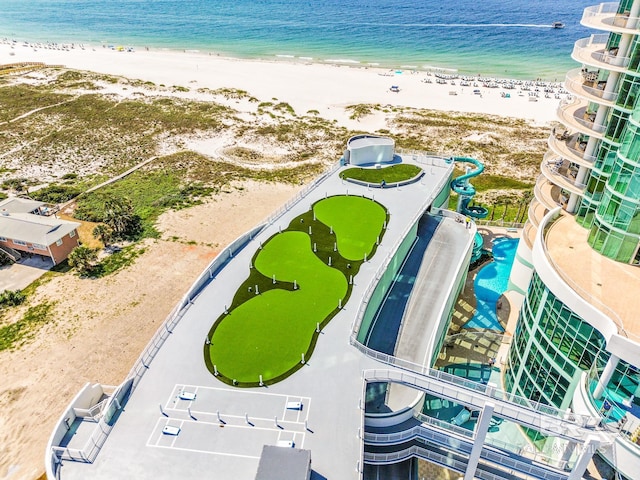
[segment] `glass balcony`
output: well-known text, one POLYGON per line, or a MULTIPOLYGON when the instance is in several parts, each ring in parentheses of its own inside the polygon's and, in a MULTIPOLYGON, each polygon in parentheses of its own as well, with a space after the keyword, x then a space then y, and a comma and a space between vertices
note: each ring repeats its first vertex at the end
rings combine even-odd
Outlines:
POLYGON ((604 91, 606 81, 598 81, 598 71, 589 71, 586 69, 575 69, 568 72, 565 79, 565 88, 571 93, 595 103, 612 106, 617 96, 617 91, 607 92, 604 91))
POLYGON ((557 116, 560 121, 567 126, 582 133, 601 139, 603 138, 603 133, 606 129, 606 124, 595 124, 596 113, 587 110, 588 105, 586 101, 582 101, 578 99, 568 97, 561 102, 557 110, 557 116))
POLYGON ((528 219, 533 226, 537 228, 540 224, 541 220, 548 211, 548 209, 535 198, 529 203, 528 214, 528 219))
POLYGON ((581 39, 576 42, 572 53, 572 58, 578 62, 597 68, 612 71, 625 72, 630 61, 629 57, 619 56, 617 49, 606 50, 609 34, 598 34, 590 37, 581 39))
POLYGON ((623 13, 617 13, 619 2, 610 2, 588 7, 584 10, 581 22, 582 25, 590 28, 622 34, 626 33, 637 34, 638 17, 630 17, 629 12, 623 13))
POLYGON ((550 210, 560 206, 564 208, 567 200, 562 194, 561 188, 548 180, 546 176, 541 174, 538 178, 534 187, 534 194, 536 199, 546 208, 550 210))
POLYGON ((563 133, 559 133, 556 131, 549 136, 548 143, 550 149, 558 155, 574 163, 590 167, 592 166, 596 158, 594 155, 585 155, 585 150, 587 143, 584 139, 581 139, 579 134, 572 134, 566 131, 563 133))
POLYGON ((530 220, 525 223, 523 230, 522 239, 524 239, 525 243, 530 250, 534 249, 533 248, 534 241, 538 230, 536 226, 530 220))
POLYGON ((545 155, 541 164, 541 172, 549 181, 569 192, 574 194, 583 195, 586 185, 576 182, 577 169, 571 166, 570 162, 557 155, 553 152, 549 151, 545 155))

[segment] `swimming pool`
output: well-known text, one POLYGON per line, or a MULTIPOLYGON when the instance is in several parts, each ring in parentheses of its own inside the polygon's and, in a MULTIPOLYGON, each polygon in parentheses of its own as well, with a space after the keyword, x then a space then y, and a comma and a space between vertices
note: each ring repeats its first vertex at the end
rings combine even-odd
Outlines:
POLYGON ((497 318, 497 303, 500 296, 507 290, 509 277, 514 260, 519 240, 510 238, 498 238, 494 240, 492 249, 493 261, 480 269, 474 282, 474 292, 476 299, 476 311, 473 317, 462 328, 482 329, 502 332, 504 329, 497 318))

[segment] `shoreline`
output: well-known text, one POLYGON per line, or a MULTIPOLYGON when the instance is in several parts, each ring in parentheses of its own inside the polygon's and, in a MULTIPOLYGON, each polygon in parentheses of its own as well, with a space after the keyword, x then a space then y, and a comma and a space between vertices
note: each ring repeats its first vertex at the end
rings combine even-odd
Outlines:
POLYGON ((376 113, 358 120, 350 119, 345 107, 357 104, 369 104, 392 108, 400 107, 495 115, 527 120, 536 125, 546 125, 555 120, 555 113, 558 103, 568 95, 554 82, 545 82, 539 86, 534 85, 535 81, 509 80, 496 77, 469 77, 468 86, 461 85, 459 78, 437 83, 436 74, 457 75, 456 71, 438 71, 398 70, 352 63, 321 63, 308 58, 279 57, 269 60, 236 58, 186 49, 182 51, 149 49, 142 50, 99 47, 86 44, 82 47, 58 44, 56 48, 40 43, 22 43, 4 39, 0 44, 0 64, 27 62, 41 62, 51 65, 63 65, 67 68, 120 76, 147 81, 166 87, 180 86, 189 88, 190 98, 194 98, 196 90, 230 88, 244 90, 262 102, 273 101, 289 103, 298 114, 313 112, 346 126, 361 129, 374 129, 387 128, 380 118, 376 121, 372 117, 385 117, 376 113), (482 81, 500 81, 497 87, 489 88, 482 85, 482 81), (502 83, 512 82, 517 86, 509 90, 503 89, 502 83), (554 93, 545 95, 546 84, 553 86, 554 93), (398 92, 391 91, 391 86, 398 86, 398 92))
POLYGON ((362 68, 405 69, 413 69, 422 72, 449 72, 469 76, 484 72, 483 75, 490 78, 515 79, 524 81, 539 78, 549 82, 561 80, 566 72, 571 68, 570 64, 559 64, 551 68, 547 62, 539 66, 539 72, 535 75, 530 75, 520 71, 524 65, 513 64, 511 68, 517 70, 510 75, 501 71, 506 57, 502 56, 493 62, 487 57, 487 62, 476 65, 467 65, 465 57, 447 56, 436 52, 424 58, 417 58, 409 56, 400 59, 382 56, 373 58, 365 52, 355 56, 350 52, 343 55, 329 51, 320 52, 304 51, 295 48, 266 52, 233 50, 226 50, 224 45, 179 44, 171 45, 156 41, 147 42, 140 38, 136 39, 123 38, 116 41, 91 39, 71 39, 67 36, 55 39, 36 39, 26 34, 0 33, 0 43, 16 42, 19 46, 24 43, 46 45, 84 45, 94 49, 111 46, 138 51, 146 51, 185 53, 197 53, 225 58, 252 61, 276 61, 311 62, 319 64, 352 66, 362 68))

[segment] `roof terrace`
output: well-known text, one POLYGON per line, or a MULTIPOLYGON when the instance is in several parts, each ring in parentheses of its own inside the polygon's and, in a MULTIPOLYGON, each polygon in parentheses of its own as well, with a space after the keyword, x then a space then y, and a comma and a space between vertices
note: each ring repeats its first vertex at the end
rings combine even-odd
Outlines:
POLYGON ((317 183, 303 196, 290 203, 279 216, 269 222, 221 268, 209 274, 213 277, 178 313, 178 319, 158 347, 152 361, 142 361, 144 373, 93 463, 65 462, 60 474, 62 479, 108 479, 120 477, 123 471, 136 478, 197 478, 205 472, 217 478, 254 479, 263 446, 291 442, 296 447, 311 451, 313 470, 328 478, 352 479, 361 478, 363 452, 360 436, 363 421, 361 372, 378 364, 348 343, 360 304, 414 223, 443 188, 447 188, 453 166, 436 157, 413 157, 402 159, 422 167, 426 174, 414 183, 391 188, 372 188, 343 181, 335 171, 317 183), (295 374, 278 383, 256 388, 233 388, 219 381, 207 370, 203 358, 203 349, 212 321, 224 312, 238 288, 248 276, 251 261, 259 246, 322 198, 346 194, 368 197, 384 205, 390 215, 387 230, 374 256, 366 261, 355 278, 350 300, 321 332, 313 354, 295 374))

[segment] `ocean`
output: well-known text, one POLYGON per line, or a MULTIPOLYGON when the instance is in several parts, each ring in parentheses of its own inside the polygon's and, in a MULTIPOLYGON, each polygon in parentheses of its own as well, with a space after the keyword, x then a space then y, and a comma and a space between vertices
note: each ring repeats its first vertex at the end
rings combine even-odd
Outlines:
POLYGON ((574 42, 593 33, 579 24, 583 9, 596 3, 590 0, 458 0, 453 4, 439 0, 231 0, 0 0, 0 37, 23 41, 117 45, 211 52, 233 57, 308 61, 368 65, 400 69, 446 69, 466 74, 526 79, 562 80, 567 70, 578 66, 570 57, 574 42), (550 24, 558 20, 566 24, 564 29, 552 29, 550 24))

